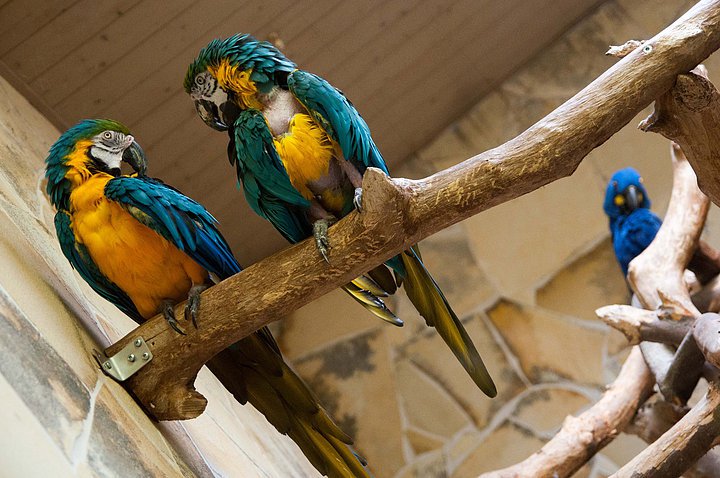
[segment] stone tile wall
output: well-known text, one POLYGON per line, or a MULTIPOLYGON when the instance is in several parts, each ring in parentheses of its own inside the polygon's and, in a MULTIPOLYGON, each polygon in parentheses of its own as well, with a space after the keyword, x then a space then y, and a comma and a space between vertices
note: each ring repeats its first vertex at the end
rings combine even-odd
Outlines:
MULTIPOLYGON (((423 257, 476 343, 499 387, 498 397, 491 400, 479 392, 436 333, 428 329, 402 293, 392 304, 407 324, 401 330, 379 322, 338 291, 308 305, 280 324, 280 342, 304 377, 308 379, 369 460, 379 477, 414 478, 466 478, 519 461, 539 448, 559 429, 565 416, 581 412, 600 397, 605 384, 613 380, 627 353, 625 339, 596 320, 593 310, 602 305, 627 302, 629 293, 612 253, 606 217, 601 208, 607 178, 617 169, 631 164, 643 173, 656 212, 663 213, 670 195, 671 173, 668 142, 658 135, 637 131, 636 124, 650 113, 650 107, 587 158, 573 175, 525 196, 487 211, 422 241, 423 257)), ((605 3, 494 91, 401 167, 392 171, 395 176, 420 178, 498 145, 520 133, 592 81, 616 61, 603 55, 609 44, 621 44, 630 38, 650 38, 693 5, 693 0, 616 0, 605 3)), ((576 475, 582 477, 608 476, 645 446, 637 437, 622 435, 576 475)), ((707 226, 706 239, 720 247, 720 220, 714 207, 707 226)), ((717 54, 707 62, 711 79, 720 73, 717 54)))

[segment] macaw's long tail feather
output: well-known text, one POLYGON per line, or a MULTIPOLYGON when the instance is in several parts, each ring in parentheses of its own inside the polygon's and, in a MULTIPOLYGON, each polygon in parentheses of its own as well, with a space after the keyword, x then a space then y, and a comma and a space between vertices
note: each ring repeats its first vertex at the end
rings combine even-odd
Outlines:
POLYGON ((377 297, 387 297, 389 294, 374 280, 368 275, 363 275, 353 280, 351 283, 361 289, 365 290, 371 294, 377 297))
POLYGON ((404 285, 407 295, 418 311, 425 319, 428 325, 436 328, 439 334, 447 344, 480 389, 490 397, 494 397, 497 393, 496 387, 472 341, 436 283, 427 270, 421 260, 415 246, 405 251, 400 255, 405 270, 404 285))
POLYGON ((384 292, 388 295, 392 295, 396 292, 398 287, 394 277, 386 265, 383 264, 370 271, 367 274, 375 283, 379 285, 384 292))
POLYGON ((372 477, 364 460, 355 453, 351 446, 353 440, 336 425, 304 382, 284 361, 272 336, 266 327, 219 353, 207 365, 240 403, 249 402, 259 411, 282 433, 292 438, 313 465, 324 475, 333 478, 372 477))
MULTIPOLYGON (((394 325, 399 326, 403 326, 403 321, 399 318, 387 307, 383 301, 374 294, 358 284, 367 284, 369 279, 367 276, 362 279, 357 279, 350 283, 342 287, 347 292, 358 302, 364 307, 378 317, 394 325)), ((375 288, 380 287, 375 283, 371 288, 375 288)), ((385 295, 385 291, 379 290, 385 295)))

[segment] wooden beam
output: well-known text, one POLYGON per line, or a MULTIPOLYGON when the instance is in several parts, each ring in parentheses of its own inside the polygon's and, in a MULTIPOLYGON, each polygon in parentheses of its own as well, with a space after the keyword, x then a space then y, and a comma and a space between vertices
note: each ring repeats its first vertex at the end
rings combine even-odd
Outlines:
MULTIPOLYGON (((162 317, 153 318, 106 350, 106 354, 113 354, 137 336, 144 336, 156 358, 127 382, 131 390, 157 419, 182 419, 197 416, 206 407, 205 399, 194 390, 193 382, 200 367, 218 352, 234 342, 365 272, 429 235, 489 208, 520 196, 558 179, 572 174, 584 157, 625 125, 640 111, 672 86, 678 74, 689 71, 720 47, 720 0, 706 0, 700 2, 680 19, 608 70, 583 90, 519 136, 500 146, 422 180, 390 179, 372 168, 365 175, 363 212, 351 214, 331 228, 329 236, 332 246, 329 266, 319 256, 312 241, 305 241, 262 261, 203 293, 198 330, 186 326, 188 336, 180 336, 169 328, 162 317)), ((177 310, 182 317, 182 303, 177 310)))

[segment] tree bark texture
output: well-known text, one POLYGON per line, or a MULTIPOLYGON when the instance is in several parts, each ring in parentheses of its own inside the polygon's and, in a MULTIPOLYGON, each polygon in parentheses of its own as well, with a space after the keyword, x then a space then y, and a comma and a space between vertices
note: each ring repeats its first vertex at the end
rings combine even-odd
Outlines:
POLYGON ((707 393, 703 399, 694 407, 667 432, 613 475, 612 478, 678 477, 701 458, 711 447, 720 433, 720 391, 716 384, 711 383, 707 393))
POLYGON ((691 72, 679 75, 673 88, 656 100, 654 112, 638 126, 641 130, 657 132, 679 144, 687 156, 698 177, 699 187, 716 205, 720 205, 720 94, 707 77, 707 73, 703 66, 691 72))
POLYGON ((663 307, 670 310, 673 317, 677 319, 688 316, 695 317, 701 314, 690 299, 690 293, 684 279, 685 269, 697 246, 705 221, 709 207, 709 199, 698 189, 695 173, 678 145, 673 143, 671 150, 673 169, 673 186, 669 206, 661 227, 651 244, 638 256, 631 261, 628 272, 628 281, 644 308, 654 310, 663 307))

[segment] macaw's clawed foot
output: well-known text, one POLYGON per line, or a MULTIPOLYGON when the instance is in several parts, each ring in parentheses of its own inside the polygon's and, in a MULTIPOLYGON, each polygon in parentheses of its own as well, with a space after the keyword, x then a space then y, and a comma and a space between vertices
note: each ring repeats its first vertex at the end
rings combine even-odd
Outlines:
POLYGON ((180 327, 176 319, 174 309, 174 304, 168 301, 166 301, 163 306, 163 310, 162 312, 166 320, 171 327, 178 333, 182 335, 187 335, 185 331, 180 327))
POLYGON ((362 196, 363 192, 362 188, 358 187, 359 188, 355 188, 353 200, 353 203, 355 208, 358 212, 362 212, 362 196))
POLYGON ((198 312, 200 305, 200 294, 209 287, 205 285, 194 285, 190 290, 188 294, 188 299, 184 310, 185 320, 191 320, 193 324, 196 329, 198 328, 197 323, 197 318, 198 312))
POLYGON ((329 263, 328 252, 331 247, 329 242, 328 233, 328 228, 334 221, 327 219, 321 219, 313 222, 313 233, 318 250, 326 262, 329 263))

